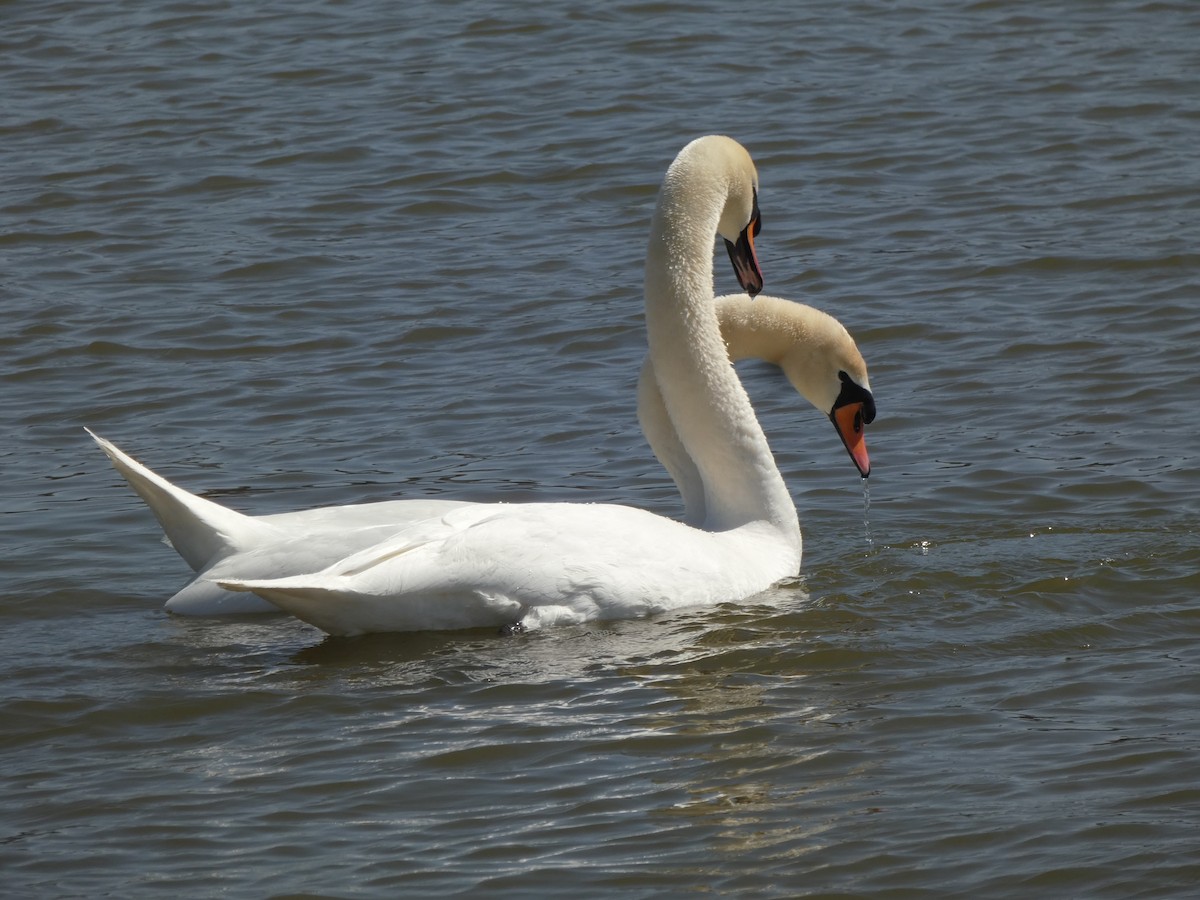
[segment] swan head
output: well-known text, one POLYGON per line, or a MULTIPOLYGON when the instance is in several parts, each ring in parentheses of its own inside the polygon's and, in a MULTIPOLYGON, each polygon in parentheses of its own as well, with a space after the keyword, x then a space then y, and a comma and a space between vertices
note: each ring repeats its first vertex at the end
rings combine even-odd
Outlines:
POLYGON ((716 309, 731 360, 758 358, 779 366, 796 391, 830 419, 856 467, 864 478, 870 475, 870 463, 865 440, 865 426, 875 419, 875 401, 870 387, 866 364, 851 335, 837 319, 810 306, 777 297, 734 294, 716 298, 716 309))
POLYGON ((753 298, 763 289, 763 278, 754 247, 754 240, 761 230, 761 216, 758 203, 758 177, 756 168, 748 152, 737 142, 722 135, 698 139, 713 142, 715 152, 724 155, 727 168, 727 195, 717 230, 723 239, 740 286, 753 298))
POLYGON ((830 412, 829 417, 862 477, 867 478, 870 473, 870 464, 865 441, 864 426, 875 419, 875 403, 871 390, 854 379, 844 370, 838 370, 838 376, 842 386, 830 412))
POLYGON ((761 230, 761 218, 757 201, 757 189, 754 190, 751 217, 733 241, 725 237, 725 244, 738 281, 742 288, 752 297, 759 293, 763 286, 763 278, 759 267, 753 242, 761 230))
POLYGON ((737 140, 721 135, 709 135, 693 140, 681 150, 668 171, 660 198, 668 209, 674 208, 681 218, 693 218, 704 207, 719 212, 716 231, 724 241, 739 284, 749 295, 754 296, 762 290, 763 279, 753 242, 761 230, 761 217, 758 205, 758 174, 750 154, 737 140))

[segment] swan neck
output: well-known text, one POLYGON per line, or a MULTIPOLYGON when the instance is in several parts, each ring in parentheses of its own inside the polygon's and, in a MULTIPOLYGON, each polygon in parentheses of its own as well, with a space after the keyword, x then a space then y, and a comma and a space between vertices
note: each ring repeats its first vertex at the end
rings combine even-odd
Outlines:
POLYGON ((695 464, 704 493, 706 529, 721 530, 765 520, 790 536, 799 534, 795 508, 747 396, 729 360, 716 315, 713 282, 713 243, 729 189, 718 181, 700 183, 671 167, 663 184, 648 246, 645 284, 647 331, 654 370, 668 414, 690 459, 695 464))

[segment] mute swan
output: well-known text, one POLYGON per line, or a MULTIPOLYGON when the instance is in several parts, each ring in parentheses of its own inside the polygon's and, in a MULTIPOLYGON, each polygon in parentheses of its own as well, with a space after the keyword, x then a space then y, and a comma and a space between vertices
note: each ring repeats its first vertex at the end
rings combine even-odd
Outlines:
MULTIPOLYGON (((744 390, 729 362, 719 328, 712 288, 712 239, 717 233, 725 239, 738 281, 751 296, 763 287, 753 242, 758 229, 757 174, 746 150, 727 137, 709 136, 686 145, 669 168, 661 187, 647 254, 645 292, 650 357, 665 408, 704 492, 703 529, 626 506, 566 503, 458 506, 405 527, 392 536, 314 573, 271 579, 220 578, 218 584, 233 591, 250 591, 331 634, 460 628, 518 623, 525 626, 640 616, 677 607, 742 599, 799 570, 801 541, 796 512, 744 390)), ((868 474, 861 426, 873 418, 874 404, 864 372, 848 372, 822 353, 823 378, 806 386, 809 398, 828 413, 861 472, 868 474)))
MULTIPOLYGON (((215 583, 214 578, 260 579, 292 574, 300 564, 319 569, 370 546, 413 523, 471 504, 467 501, 420 499, 381 501, 250 517, 219 505, 172 484, 89 430, 90 434, 162 524, 167 540, 199 574, 165 604, 175 614, 201 616, 281 612, 277 606, 253 594, 226 590, 215 583)), ((820 379, 827 358, 866 384, 866 367, 852 339, 835 319, 813 308, 785 299, 744 294, 718 296, 715 307, 731 360, 757 358, 778 365, 798 392, 815 403, 808 385, 820 379)), ((706 505, 698 472, 676 434, 655 380, 652 360, 647 355, 638 380, 638 418, 655 455, 664 464, 681 493, 687 523, 702 524, 706 505)), ((860 466, 869 469, 864 450, 860 466)))

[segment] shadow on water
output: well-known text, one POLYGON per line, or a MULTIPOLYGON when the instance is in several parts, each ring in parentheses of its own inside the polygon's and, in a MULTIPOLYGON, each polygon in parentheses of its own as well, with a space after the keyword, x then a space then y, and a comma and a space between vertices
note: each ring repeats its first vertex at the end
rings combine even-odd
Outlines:
POLYGON ((452 654, 466 657, 495 655, 500 647, 511 646, 523 636, 507 636, 492 628, 445 632, 419 632, 372 634, 351 637, 327 636, 317 644, 301 649, 289 658, 296 665, 335 668, 375 667, 415 662, 452 654))

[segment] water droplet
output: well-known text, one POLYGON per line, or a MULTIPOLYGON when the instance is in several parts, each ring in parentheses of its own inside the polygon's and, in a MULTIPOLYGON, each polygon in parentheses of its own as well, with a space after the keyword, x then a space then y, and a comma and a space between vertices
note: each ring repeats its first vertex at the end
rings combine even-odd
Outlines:
POLYGON ((869 518, 870 500, 868 479, 864 477, 861 479, 864 501, 864 526, 866 542, 868 549, 873 549, 873 540, 869 518))

